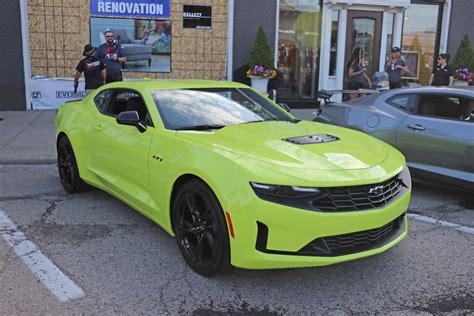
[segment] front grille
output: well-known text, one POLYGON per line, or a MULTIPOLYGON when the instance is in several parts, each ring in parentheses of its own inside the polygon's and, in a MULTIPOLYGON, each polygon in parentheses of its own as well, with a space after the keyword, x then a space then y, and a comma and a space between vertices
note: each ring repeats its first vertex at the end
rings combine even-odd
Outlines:
POLYGON ((369 230, 334 236, 323 237, 316 239, 298 251, 298 254, 316 256, 338 256, 351 254, 366 251, 380 247, 390 242, 400 235, 404 230, 404 218, 405 214, 404 214, 393 221, 381 227, 369 230))
POLYGON ((339 212, 365 210, 383 207, 391 202, 401 191, 403 184, 402 180, 397 176, 379 184, 363 185, 359 186, 343 187, 321 188, 322 194, 310 203, 317 210, 325 212, 339 212))
POLYGON ((270 254, 306 256, 313 256, 332 257, 352 254, 366 251, 382 247, 395 239, 403 233, 405 226, 404 218, 405 214, 402 215, 390 222, 380 227, 369 230, 340 235, 321 237, 314 240, 296 252, 267 249, 268 231, 268 227, 261 222, 257 222, 258 234, 257 232, 256 248, 258 251, 270 254))
POLYGON ((317 192, 301 192, 299 195, 294 192, 290 195, 280 194, 272 191, 257 189, 253 186, 252 187, 257 196, 262 199, 271 202, 296 208, 320 212, 345 212, 362 211, 380 208, 383 208, 397 200, 409 191, 410 183, 410 174, 408 168, 404 168, 399 174, 389 179, 382 182, 362 185, 331 187, 323 187, 315 186, 317 192))

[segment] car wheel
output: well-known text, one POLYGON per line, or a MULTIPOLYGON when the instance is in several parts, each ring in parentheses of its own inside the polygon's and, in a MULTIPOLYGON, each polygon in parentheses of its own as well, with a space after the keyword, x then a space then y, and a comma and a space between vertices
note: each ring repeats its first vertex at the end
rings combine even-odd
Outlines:
POLYGON ((192 180, 182 186, 178 192, 174 201, 172 210, 173 222, 173 227, 179 249, 184 258, 188 264, 193 270, 202 275, 208 277, 226 271, 230 266, 230 257, 229 240, 226 223, 222 209, 216 197, 209 187, 199 180, 192 180))
POLYGON ((84 181, 80 178, 77 164, 71 143, 66 136, 62 136, 57 145, 58 168, 60 180, 62 184, 64 189, 69 193, 75 193, 84 191, 87 187, 84 181))

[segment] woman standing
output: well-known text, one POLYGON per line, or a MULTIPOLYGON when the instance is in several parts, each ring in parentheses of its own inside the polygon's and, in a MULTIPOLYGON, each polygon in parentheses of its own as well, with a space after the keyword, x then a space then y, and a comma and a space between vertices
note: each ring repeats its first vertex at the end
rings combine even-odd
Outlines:
POLYGON ((450 55, 448 54, 440 54, 437 59, 437 67, 433 71, 429 80, 429 85, 434 86, 452 86, 454 79, 454 74, 453 70, 449 67, 448 63, 450 55))
MULTIPOLYGON (((356 47, 353 51, 350 59, 346 65, 348 78, 348 86, 349 90, 358 90, 364 87, 364 80, 368 80, 368 86, 371 87, 371 83, 366 73, 367 69, 365 63, 364 55, 364 51, 361 47, 356 47)), ((353 99, 359 96, 363 96, 365 94, 357 94, 351 93, 349 98, 353 99)))
POLYGON ((393 47, 391 50, 391 54, 390 59, 385 69, 389 76, 389 81, 390 89, 402 88, 402 74, 405 74, 409 72, 409 70, 404 60, 402 58, 401 60, 400 47, 393 47))

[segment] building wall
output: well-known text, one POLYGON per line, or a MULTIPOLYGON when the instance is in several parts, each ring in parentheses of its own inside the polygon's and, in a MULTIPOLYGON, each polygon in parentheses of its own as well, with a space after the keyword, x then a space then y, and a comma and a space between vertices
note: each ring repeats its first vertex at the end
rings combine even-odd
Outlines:
MULTIPOLYGON (((227 0, 203 0, 198 3, 194 0, 171 0, 172 40, 171 73, 124 72, 124 78, 141 78, 146 77, 160 79, 216 79, 225 75, 226 59, 227 20, 227 0), (212 30, 182 29, 182 10, 183 4, 212 5, 212 30)), ((90 42, 89 0, 28 0, 28 10, 32 75, 36 76, 59 77, 72 77, 75 72, 75 67, 81 58, 84 45, 90 42)))
POLYGON ((234 28, 233 41, 234 45, 233 50, 233 65, 234 69, 239 67, 245 63, 256 36, 259 26, 262 26, 269 41, 272 51, 274 51, 275 41, 275 35, 277 0, 234 0, 234 28))
POLYGON ((2 41, 2 45, 0 50, 1 70, 2 76, 0 76, 0 110, 25 110, 25 87, 23 61, 22 44, 21 19, 20 10, 20 2, 18 1, 6 1, 2 3, 2 9, 0 12, 0 27, 3 36, 2 41))
POLYGON ((474 48, 474 20, 473 16, 474 10, 474 0, 452 0, 452 6, 448 38, 448 47, 447 51, 453 58, 456 53, 463 36, 467 33, 469 36, 471 44, 474 48))

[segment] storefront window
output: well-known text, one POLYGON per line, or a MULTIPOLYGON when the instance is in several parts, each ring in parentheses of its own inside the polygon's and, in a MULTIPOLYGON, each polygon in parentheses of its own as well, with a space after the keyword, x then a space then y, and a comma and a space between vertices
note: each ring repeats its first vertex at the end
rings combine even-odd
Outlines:
POLYGON ((339 11, 337 10, 332 10, 331 19, 332 20, 331 27, 331 38, 330 57, 330 61, 329 74, 330 76, 334 76, 336 75, 336 71, 337 49, 338 32, 339 16, 339 11))
POLYGON ((351 51, 358 47, 363 48, 365 56, 365 62, 368 69, 369 74, 373 73, 377 65, 374 65, 374 42, 376 22, 375 19, 369 18, 354 18, 353 23, 352 44, 351 51))
POLYGON ((432 71, 434 57, 438 35, 439 11, 440 7, 439 4, 411 4, 405 12, 404 26, 402 44, 402 56, 408 58, 407 62, 410 72, 409 77, 421 84, 427 85, 432 71))
POLYGON ((277 95, 279 100, 290 99, 299 99, 314 98, 316 94, 318 86, 320 46, 321 36, 321 8, 319 4, 319 0, 307 0, 303 1, 295 0, 280 0, 279 30, 278 53, 278 67, 284 74, 284 82, 278 90, 277 95))

